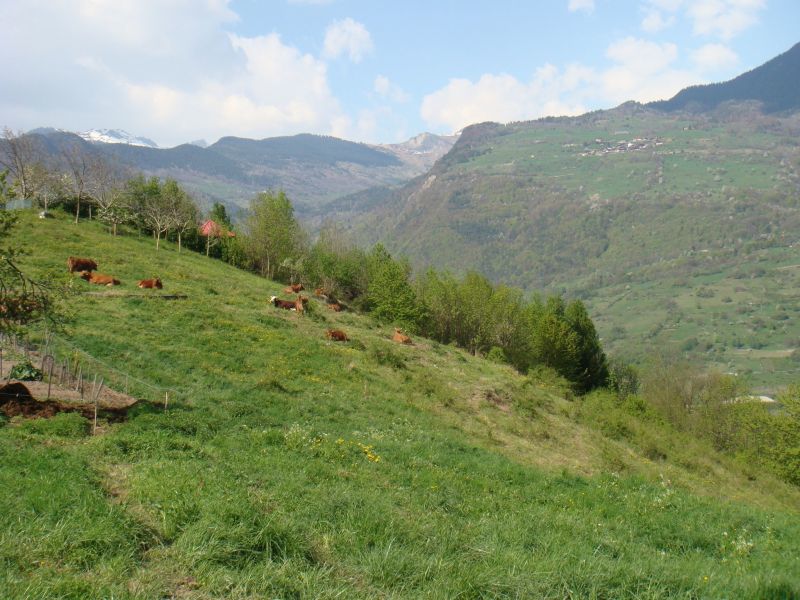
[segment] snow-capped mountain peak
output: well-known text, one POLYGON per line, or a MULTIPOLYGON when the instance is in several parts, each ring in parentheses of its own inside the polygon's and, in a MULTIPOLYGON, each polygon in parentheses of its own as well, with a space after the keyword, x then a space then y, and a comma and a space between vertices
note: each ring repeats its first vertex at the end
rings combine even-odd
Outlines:
POLYGON ((82 138, 90 142, 97 143, 125 144, 139 146, 158 148, 157 143, 148 138, 134 136, 126 131, 119 129, 94 129, 77 134, 82 138))

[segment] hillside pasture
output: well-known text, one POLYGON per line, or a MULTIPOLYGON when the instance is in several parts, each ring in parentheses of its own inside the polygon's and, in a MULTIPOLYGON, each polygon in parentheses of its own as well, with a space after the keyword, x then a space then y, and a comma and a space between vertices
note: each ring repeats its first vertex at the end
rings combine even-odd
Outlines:
POLYGON ((68 254, 93 256, 102 270, 120 277, 123 291, 133 291, 137 278, 159 275, 166 291, 187 295, 175 303, 135 297, 87 295, 88 285, 76 278, 69 304, 74 318, 60 336, 102 361, 179 392, 170 409, 145 401, 134 406, 123 423, 104 423, 102 435, 93 435, 78 415, 59 415, 49 420, 12 419, 0 421, 0 585, 7 597, 356 598, 554 598, 797 597, 800 493, 660 424, 619 417, 602 395, 575 399, 556 376, 521 376, 508 367, 418 337, 413 347, 391 343, 392 329, 359 314, 330 312, 313 298, 307 315, 278 310, 266 301, 284 286, 234 269, 215 260, 135 236, 111 237, 96 223, 73 224, 65 217, 42 221, 27 212, 14 236, 31 251, 21 264, 35 274, 61 270, 68 254), (352 341, 337 345, 324 338, 328 327, 345 331, 352 341))

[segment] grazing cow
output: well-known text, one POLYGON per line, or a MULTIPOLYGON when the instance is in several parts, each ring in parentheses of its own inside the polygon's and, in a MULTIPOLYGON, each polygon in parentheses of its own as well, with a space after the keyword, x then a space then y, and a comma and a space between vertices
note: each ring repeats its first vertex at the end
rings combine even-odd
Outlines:
POLYGON ((342 341, 346 342, 350 340, 343 331, 339 330, 334 330, 330 329, 326 331, 326 338, 333 341, 342 341))
POLYGON ((399 328, 395 328, 395 331, 392 338, 393 341, 403 344, 411 345, 413 340, 407 335, 403 334, 399 328))
POLYGON ((162 283, 159 277, 158 278, 150 279, 142 280, 138 282, 137 287, 144 289, 162 289, 163 287, 162 283))
POLYGON ((304 286, 300 283, 296 284, 292 284, 288 287, 284 289, 284 293, 288 294, 297 293, 304 290, 304 286))
POLYGON ((83 271, 80 276, 85 280, 93 284, 111 286, 120 285, 121 281, 109 275, 83 271))
POLYGON ((97 269, 97 263, 91 259, 74 257, 70 256, 67 261, 68 269, 70 273, 81 272, 90 272, 97 269))
POLYGON ((287 310, 296 310, 296 305, 295 301, 290 301, 282 300, 274 296, 270 297, 270 303, 274 305, 275 307, 280 308, 287 310))
POLYGON ((334 303, 329 303, 327 304, 328 308, 334 311, 335 312, 341 312, 343 308, 339 303, 333 302, 334 303))

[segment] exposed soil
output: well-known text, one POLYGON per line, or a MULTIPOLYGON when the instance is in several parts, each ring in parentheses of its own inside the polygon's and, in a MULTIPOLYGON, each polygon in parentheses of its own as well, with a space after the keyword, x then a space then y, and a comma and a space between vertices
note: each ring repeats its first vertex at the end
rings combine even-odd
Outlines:
MULTIPOLYGON (((89 419, 94 419, 94 404, 90 402, 91 382, 85 388, 83 394, 73 386, 61 386, 55 381, 51 384, 45 381, 27 381, 5 380, 17 361, 4 359, 0 376, 0 412, 8 417, 21 416, 27 418, 50 418, 59 413, 68 412, 76 412, 89 419)), ((130 407, 137 403, 137 399, 103 386, 98 397, 98 416, 113 422, 124 420, 130 407)), ((33 352, 30 359, 36 364, 40 359, 33 352)))
MULTIPOLYGON (((0 412, 9 417, 21 416, 29 418, 49 418, 59 413, 66 412, 76 412, 88 419, 94 419, 94 406, 89 404, 67 403, 54 400, 39 401, 34 398, 28 385, 15 381, 0 386, 0 412)), ((106 407, 98 409, 98 416, 102 416, 110 421, 119 421, 125 419, 128 407, 113 408, 106 407)))

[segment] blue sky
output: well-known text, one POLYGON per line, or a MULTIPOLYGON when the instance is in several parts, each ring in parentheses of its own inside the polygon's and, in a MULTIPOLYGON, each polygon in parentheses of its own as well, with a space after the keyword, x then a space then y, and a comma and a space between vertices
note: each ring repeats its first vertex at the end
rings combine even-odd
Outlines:
POLYGON ((91 128, 121 128, 169 146, 200 138, 212 142, 225 134, 256 138, 311 132, 370 142, 397 142, 423 131, 448 134, 474 122, 490 120, 504 122, 609 108, 629 99, 644 101, 670 97, 689 84, 726 80, 757 66, 799 42, 800 4, 797 0, 566 0, 477 2, 448 0, 389 2, 365 0, 0 0, 0 21, 13 24, 0 39, 5 73, 0 88, 0 124, 19 131, 46 125, 79 132, 91 128))

